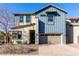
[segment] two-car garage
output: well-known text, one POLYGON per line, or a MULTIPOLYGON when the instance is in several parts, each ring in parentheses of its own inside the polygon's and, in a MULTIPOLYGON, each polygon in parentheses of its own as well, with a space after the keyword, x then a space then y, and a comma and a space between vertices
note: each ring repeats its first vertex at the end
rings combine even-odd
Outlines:
POLYGON ((61 44, 61 34, 40 34, 39 39, 39 44, 61 44))

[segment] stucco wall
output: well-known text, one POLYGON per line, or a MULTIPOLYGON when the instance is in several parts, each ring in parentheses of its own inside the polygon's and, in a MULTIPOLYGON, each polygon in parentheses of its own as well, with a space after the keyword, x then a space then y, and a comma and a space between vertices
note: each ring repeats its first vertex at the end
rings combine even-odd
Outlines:
POLYGON ((33 30, 34 28, 35 32, 35 43, 38 44, 39 39, 38 34, 39 36, 38 31, 38 17, 37 19, 35 15, 31 15, 31 22, 30 23, 26 23, 26 16, 24 16, 24 22, 22 23, 19 22, 20 16, 15 16, 16 22, 16 26, 25 25, 32 23, 36 23, 35 24, 34 26, 24 27, 25 28, 12 29, 12 31, 22 31, 22 41, 25 42, 27 41, 28 45, 29 43, 29 30, 33 30))
POLYGON ((73 35, 74 43, 79 43, 77 42, 79 35, 79 26, 73 26, 73 32, 74 34, 73 35))

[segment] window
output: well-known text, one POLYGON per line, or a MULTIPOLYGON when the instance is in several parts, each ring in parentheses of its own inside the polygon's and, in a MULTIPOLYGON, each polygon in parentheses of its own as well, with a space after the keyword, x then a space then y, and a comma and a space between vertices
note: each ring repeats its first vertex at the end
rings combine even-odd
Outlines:
POLYGON ((48 22, 52 22, 53 20, 53 14, 47 14, 48 18, 48 22))
POLYGON ((16 31, 12 33, 13 37, 13 39, 22 39, 22 32, 20 31, 16 31))
POLYGON ((26 16, 26 22, 30 22, 31 20, 30 16, 26 16))
POLYGON ((19 31, 18 34, 18 39, 22 39, 22 32, 19 31))
POLYGON ((12 38, 15 39, 17 39, 17 32, 13 32, 12 34, 12 38))
POLYGON ((75 20, 76 23, 78 23, 78 20, 75 20))
POLYGON ((23 22, 23 18, 24 20, 23 16, 20 16, 20 22, 23 22))
POLYGON ((74 20, 71 20, 72 23, 74 23, 74 20))
POLYGON ((40 16, 47 16, 45 14, 41 14, 40 16))

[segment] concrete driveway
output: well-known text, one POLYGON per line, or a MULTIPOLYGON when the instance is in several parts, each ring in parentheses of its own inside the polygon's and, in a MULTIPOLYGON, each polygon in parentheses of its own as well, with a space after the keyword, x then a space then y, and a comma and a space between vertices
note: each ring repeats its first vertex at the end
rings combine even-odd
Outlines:
MULTIPOLYGON (((79 56, 79 49, 75 47, 73 47, 73 45, 39 45, 39 55, 47 55, 52 56, 50 55, 55 56, 79 56)), ((74 46, 75 46, 76 45, 74 45, 74 46)))

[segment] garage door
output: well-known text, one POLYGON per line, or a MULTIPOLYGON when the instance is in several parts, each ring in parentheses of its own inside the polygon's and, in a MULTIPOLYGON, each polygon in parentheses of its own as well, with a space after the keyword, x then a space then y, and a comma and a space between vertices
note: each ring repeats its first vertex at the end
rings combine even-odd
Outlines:
POLYGON ((47 36, 43 35, 42 35, 40 36, 39 37, 39 44, 47 44, 48 43, 47 36))
POLYGON ((60 44, 61 42, 61 35, 59 34, 53 34, 51 35, 43 35, 38 38, 40 38, 39 41, 40 44, 48 44, 46 43, 51 44, 60 44))
POLYGON ((61 35, 49 35, 47 36, 48 40, 48 44, 60 44, 61 42, 61 35))

